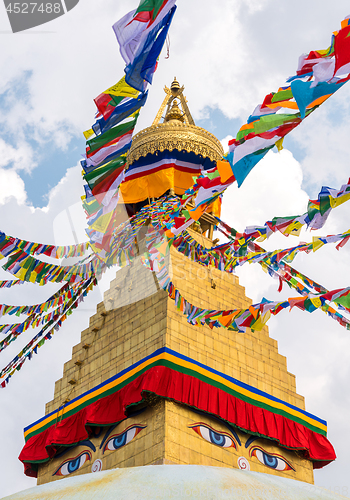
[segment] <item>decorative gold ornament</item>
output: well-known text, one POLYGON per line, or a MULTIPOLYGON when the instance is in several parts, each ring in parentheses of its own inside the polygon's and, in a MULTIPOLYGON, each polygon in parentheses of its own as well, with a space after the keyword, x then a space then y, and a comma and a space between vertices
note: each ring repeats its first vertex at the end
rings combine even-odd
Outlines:
POLYGON ((169 111, 165 117, 164 121, 167 122, 174 120, 176 120, 182 123, 185 121, 184 116, 184 115, 181 111, 176 100, 174 100, 173 103, 172 107, 169 111))
POLYGON ((221 143, 214 135, 202 128, 195 125, 192 117, 188 108, 186 99, 183 93, 184 87, 181 87, 175 78, 170 88, 164 87, 166 96, 151 127, 146 128, 134 136, 132 144, 127 157, 127 167, 142 157, 167 150, 171 151, 175 150, 188 152, 192 152, 199 156, 215 161, 222 159, 224 152, 221 143), (165 112, 164 123, 159 123, 166 108, 166 114, 165 112), (181 104, 181 110, 178 104, 181 104))

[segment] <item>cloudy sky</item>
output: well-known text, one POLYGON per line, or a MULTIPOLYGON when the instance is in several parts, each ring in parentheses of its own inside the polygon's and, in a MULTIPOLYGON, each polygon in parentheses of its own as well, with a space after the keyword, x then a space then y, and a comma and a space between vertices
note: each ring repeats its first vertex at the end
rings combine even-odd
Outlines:
MULTIPOLYGON (((8 234, 38 242, 68 244, 84 240, 84 219, 79 201, 83 191, 78 162, 84 150, 83 131, 91 127, 95 109, 93 98, 120 79, 123 73, 123 65, 111 25, 137 4, 137 0, 85 0, 63 17, 23 33, 12 34, 4 7, 0 6, 0 229, 8 234)), ((295 72, 299 55, 310 50, 328 48, 332 31, 339 29, 341 20, 350 13, 347 1, 305 0, 222 0, 218 2, 178 0, 178 9, 170 31, 170 59, 162 55, 147 104, 140 117, 138 129, 150 125, 163 99, 162 86, 170 84, 174 76, 187 87, 185 92, 196 124, 208 129, 221 140, 234 135, 266 93, 276 90, 295 72)), ((261 224, 275 216, 297 215, 305 212, 308 198, 316 198, 322 185, 338 188, 348 180, 350 173, 346 151, 350 134, 350 87, 349 83, 303 123, 285 143, 284 151, 271 153, 257 166, 240 189, 233 187, 225 194, 222 218, 240 231, 248 225, 261 224)), ((280 353, 288 357, 288 370, 297 376, 297 391, 306 397, 306 410, 328 421, 329 437, 336 450, 339 459, 314 475, 316 484, 350 496, 350 481, 348 471, 350 436, 347 416, 350 409, 350 333, 321 312, 310 314, 294 310, 283 312, 269 323, 270 335, 278 340, 280 353)), ((0 497, 35 485, 35 480, 25 477, 17 457, 23 445, 22 428, 44 415, 44 404, 52 399, 55 380, 61 377, 63 364, 67 360, 101 297, 99 288, 80 307, 51 342, 47 342, 36 357, 14 376, 7 388, 0 392, 0 423, 3 430, 0 442, 0 497)), ((350 244, 338 252, 331 244, 312 255, 297 257, 293 266, 329 289, 350 286, 350 244)), ((290 296, 289 289, 277 294, 278 284, 263 273, 258 265, 240 269, 240 281, 255 303, 263 297, 274 300, 290 296)), ((58 287, 25 286, 0 291, 0 303, 15 304, 40 303, 58 287)), ((348 230, 349 203, 333 211, 326 225, 318 234, 334 234, 348 230)), ((276 236, 265 244, 268 249, 297 245, 298 240, 276 236)), ((21 349, 18 341, 1 354, 1 367, 6 365, 21 349)), ((23 343, 29 342, 33 330, 23 335, 23 343)), ((302 233, 301 238, 309 242, 313 235, 302 233)), ((11 279, 1 270, 0 279, 11 279)))

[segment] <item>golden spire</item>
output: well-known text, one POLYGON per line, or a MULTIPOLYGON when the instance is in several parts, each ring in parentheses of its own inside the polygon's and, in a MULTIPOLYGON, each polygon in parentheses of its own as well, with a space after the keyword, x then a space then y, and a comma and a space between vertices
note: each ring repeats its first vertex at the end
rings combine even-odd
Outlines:
POLYGON ((181 89, 180 88, 179 82, 177 81, 176 76, 173 81, 170 88, 171 92, 174 97, 178 97, 177 96, 181 89))
POLYGON ((186 98, 183 94, 184 86, 180 87, 180 85, 175 76, 174 80, 171 85, 170 90, 166 85, 164 88, 166 95, 162 104, 152 125, 158 125, 160 122, 166 107, 166 111, 164 120, 165 122, 176 119, 188 125, 195 125, 194 121, 188 107, 186 98), (177 102, 176 99, 179 99, 182 109, 181 111, 177 102), (169 118, 169 115, 172 116, 171 113, 177 118, 169 118), (172 103, 175 101, 175 104, 172 103))
POLYGON ((132 164, 141 157, 145 157, 149 154, 157 154, 166 150, 171 151, 175 150, 189 152, 196 154, 208 159, 213 162, 222 159, 224 152, 220 141, 212 134, 202 128, 196 126, 187 105, 186 97, 183 94, 184 86, 181 86, 175 77, 169 89, 166 85, 164 89, 166 95, 154 121, 152 126, 141 131, 134 136, 131 147, 128 153, 126 167, 132 164))
POLYGON ((167 113, 164 119, 164 122, 169 122, 167 121, 175 120, 179 121, 183 123, 185 120, 184 115, 181 111, 176 100, 174 100, 171 108, 167 113))

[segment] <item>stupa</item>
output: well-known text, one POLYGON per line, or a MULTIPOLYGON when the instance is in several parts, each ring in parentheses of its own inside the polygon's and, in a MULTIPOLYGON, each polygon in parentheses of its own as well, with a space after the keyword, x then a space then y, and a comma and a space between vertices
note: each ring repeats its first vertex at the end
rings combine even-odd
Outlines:
MULTIPOLYGON (((296 392, 295 376, 288 372, 285 357, 278 353, 277 342, 269 336, 267 326, 258 332, 249 329, 244 333, 190 324, 158 282, 156 275, 144 266, 147 225, 143 234, 135 243, 135 257, 130 264, 118 271, 89 325, 81 334, 81 342, 73 348, 72 359, 64 365, 63 377, 56 382, 53 401, 47 403, 45 415, 24 430, 26 443, 20 455, 26 474, 38 477, 38 487, 11 496, 7 499, 110 498, 204 498, 232 498, 342 498, 313 486, 313 469, 327 464, 336 457, 326 435, 326 422, 306 411, 304 398, 296 392)), ((128 157, 126 178, 121 188, 125 212, 130 216, 148 203, 164 195, 181 195, 193 182, 193 176, 212 166, 224 154, 220 142, 211 134, 195 125, 181 87, 175 78, 170 88, 165 87, 166 96, 152 126, 135 135, 128 157)), ((249 308, 251 302, 235 275, 194 263, 172 246, 165 259, 168 270, 175 285, 190 302, 204 308, 219 309, 249 308)), ((220 206, 217 202, 188 232, 187 237, 208 248, 213 246, 213 233, 220 206)))

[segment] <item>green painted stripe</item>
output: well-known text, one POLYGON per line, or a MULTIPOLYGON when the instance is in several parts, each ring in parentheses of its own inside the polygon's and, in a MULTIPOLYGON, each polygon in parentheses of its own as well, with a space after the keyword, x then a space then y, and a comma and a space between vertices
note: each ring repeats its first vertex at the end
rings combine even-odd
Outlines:
MULTIPOLYGON (((216 381, 191 369, 186 368, 176 363, 164 359, 160 359, 143 368, 125 380, 106 391, 93 397, 71 410, 66 411, 62 418, 59 417, 36 430, 27 434, 25 439, 26 443, 32 437, 43 432, 57 422, 67 418, 73 415, 102 398, 112 395, 120 390, 150 369, 159 366, 163 366, 188 376, 191 376, 211 386, 215 387, 240 400, 255 407, 258 407, 279 415, 300 424, 317 433, 325 436, 328 434, 324 430, 307 422, 303 418, 292 415, 286 410, 276 408, 271 405, 258 401, 250 397, 243 395, 237 391, 228 387, 224 384, 216 381)), ((58 415, 61 412, 57 411, 58 415)))

